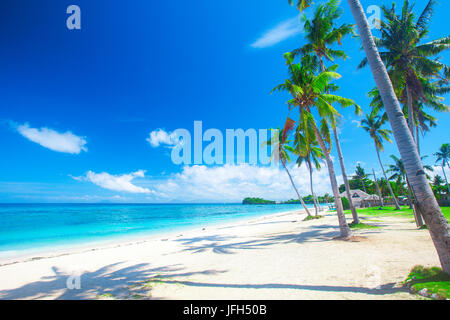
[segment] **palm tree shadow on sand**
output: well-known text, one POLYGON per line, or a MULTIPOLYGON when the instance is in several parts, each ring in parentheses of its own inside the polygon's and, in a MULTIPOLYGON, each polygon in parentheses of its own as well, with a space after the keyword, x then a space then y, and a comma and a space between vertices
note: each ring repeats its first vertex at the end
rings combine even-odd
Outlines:
POLYGON ((179 265, 174 265, 154 268, 150 268, 148 264, 139 264, 118 268, 121 262, 105 266, 95 271, 81 273, 80 278, 81 289, 69 289, 67 286, 67 279, 72 275, 58 269, 57 267, 52 267, 53 275, 44 277, 38 281, 32 282, 14 289, 0 291, 0 299, 4 300, 19 299, 47 299, 68 300, 91 299, 107 294, 119 298, 125 299, 131 297, 133 293, 130 289, 132 286, 141 284, 161 274, 171 278, 176 277, 184 277, 199 274, 208 275, 226 271, 207 270, 196 272, 183 272, 184 268, 179 265))
MULTIPOLYGON (((333 241, 339 237, 339 231, 335 230, 333 225, 320 225, 316 226, 309 226, 308 231, 297 233, 277 233, 269 235, 261 239, 242 241, 237 240, 237 236, 204 236, 189 238, 180 238, 175 240, 183 245, 184 249, 181 250, 193 253, 200 253, 210 251, 219 254, 233 254, 240 250, 248 250, 268 247, 273 245, 282 244, 296 243, 300 244, 306 242, 320 242, 333 241)), ((364 233, 376 233, 381 231, 375 230, 368 231, 364 233)))

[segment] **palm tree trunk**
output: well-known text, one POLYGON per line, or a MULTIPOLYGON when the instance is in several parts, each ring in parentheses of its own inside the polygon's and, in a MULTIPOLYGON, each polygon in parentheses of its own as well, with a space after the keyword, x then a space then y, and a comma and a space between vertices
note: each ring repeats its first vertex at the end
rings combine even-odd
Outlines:
POLYGON ((319 197, 318 196, 314 194, 315 200, 317 204, 319 211, 320 212, 323 210, 321 204, 319 200, 319 197))
POLYGON ((299 199, 306 212, 308 216, 312 216, 311 215, 307 207, 299 193, 291 176, 291 175, 288 170, 284 162, 282 162, 283 166, 286 171, 288 175, 292 185, 295 191, 296 192, 299 199))
MULTIPOLYGON (((353 219, 353 223, 357 223, 356 224, 360 223, 358 215, 352 201, 352 199, 350 195, 350 189, 346 172, 343 155, 341 150, 339 138, 336 127, 337 126, 333 125, 333 132, 340 165, 345 187, 347 197, 349 202, 349 206, 352 214, 353 219)), ((322 73, 326 70, 326 69, 324 64, 322 55, 319 55, 319 61, 322 73)))
POLYGON ((366 186, 365 188, 364 178, 361 178, 361 180, 363 187, 365 193, 367 193, 366 186))
POLYGON ((398 148, 419 206, 426 223, 440 260, 443 271, 450 275, 450 227, 439 206, 427 180, 422 163, 412 136, 409 131, 406 122, 385 67, 380 57, 376 46, 373 40, 368 22, 359 0, 347 0, 357 25, 365 52, 374 78, 390 121, 391 125, 398 148))
POLYGON ((408 179, 406 176, 406 179, 408 190, 409 207, 413 209, 413 213, 415 218, 416 224, 418 228, 422 227, 424 224, 421 213, 420 209, 417 205, 417 201, 416 200, 410 184, 408 179))
POLYGON ((407 101, 408 119, 408 123, 411 134, 414 141, 415 141, 415 127, 414 114, 412 102, 412 98, 411 91, 407 83, 406 85, 407 97, 407 101))
POLYGON ((420 126, 416 125, 416 139, 417 149, 420 157, 420 152, 419 137, 419 127, 420 126))
POLYGON ((443 163, 442 168, 443 174, 446 182, 447 188, 448 193, 450 193, 450 190, 449 185, 445 171, 445 166, 443 163))
POLYGON ((350 188, 346 172, 343 155, 341 150, 340 143, 336 127, 333 127, 333 131, 336 147, 336 149, 338 154, 340 165, 345 187, 346 193, 349 203, 350 208, 352 213, 353 221, 353 223, 358 224, 360 223, 360 221, 357 213, 352 201, 352 198, 350 194, 350 188))
POLYGON ((374 169, 372 169, 373 171, 374 180, 376 185, 377 190, 380 200, 380 206, 383 207, 384 205, 383 199, 380 188, 379 187, 376 177, 374 169))
POLYGON ((323 140, 321 135, 315 123, 312 124, 314 130, 317 141, 318 141, 323 153, 324 153, 327 166, 329 173, 330 182, 334 196, 334 200, 338 218, 341 237, 343 238, 347 238, 351 236, 351 232, 346 220, 341 199, 340 196, 336 178, 335 173, 334 166, 332 160, 323 140))
POLYGON ((389 180, 388 179, 386 174, 379 154, 379 149, 375 142, 375 145, 378 159, 384 176, 386 180, 389 190, 395 206, 396 210, 400 210, 400 207, 393 191, 389 180))
POLYGON ((407 187, 407 194, 409 206, 410 210, 411 209, 413 208, 412 199, 411 189, 408 181, 407 177, 403 176, 403 181, 406 181, 407 187))
POLYGON ((318 213, 318 209, 315 196, 314 194, 313 185, 312 171, 312 167, 310 163, 309 165, 310 181, 311 194, 313 199, 313 201, 315 210, 315 214, 317 217, 318 213))

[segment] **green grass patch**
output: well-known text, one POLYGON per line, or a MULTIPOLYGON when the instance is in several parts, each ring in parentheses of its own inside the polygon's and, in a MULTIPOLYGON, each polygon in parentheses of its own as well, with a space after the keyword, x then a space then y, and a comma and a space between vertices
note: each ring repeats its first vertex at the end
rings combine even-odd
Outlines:
POLYGON ((436 295, 438 299, 450 299, 450 276, 437 267, 426 268, 422 266, 418 265, 413 268, 410 273, 406 279, 402 284, 406 286, 407 285, 416 293, 424 289, 427 289, 427 294, 430 296, 434 294, 436 295))
POLYGON ((312 216, 308 216, 302 220, 304 221, 308 221, 322 218, 325 216, 321 215, 314 216, 310 215, 312 216))
POLYGON ((359 223, 350 223, 349 226, 352 229, 378 229, 381 227, 370 225, 371 224, 359 223))
MULTIPOLYGON (((401 206, 401 210, 397 210, 393 207, 383 207, 380 209, 379 207, 365 208, 357 208, 357 212, 359 216, 376 217, 397 217, 414 218, 413 210, 406 206, 401 206)), ((447 220, 450 220, 450 207, 440 207, 443 213, 447 220)), ((347 215, 351 215, 351 210, 346 210, 343 212, 347 215)))

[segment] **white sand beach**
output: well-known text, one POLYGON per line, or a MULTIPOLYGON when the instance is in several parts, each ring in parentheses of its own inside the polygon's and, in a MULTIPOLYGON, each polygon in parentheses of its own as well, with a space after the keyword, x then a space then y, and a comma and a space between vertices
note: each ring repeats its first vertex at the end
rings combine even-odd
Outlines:
POLYGON ((223 299, 417 299, 396 284, 403 280, 413 266, 417 264, 428 266, 439 265, 438 258, 427 230, 417 230, 413 221, 407 218, 369 218, 370 223, 382 227, 378 229, 356 230, 354 241, 344 241, 333 238, 339 235, 336 215, 328 212, 323 219, 304 221, 305 213, 290 212, 246 220, 213 227, 204 226, 185 232, 130 242, 63 253, 53 253, 19 261, 2 262, 0 269, 0 299, 223 299), (77 273, 81 289, 77 289, 77 273))

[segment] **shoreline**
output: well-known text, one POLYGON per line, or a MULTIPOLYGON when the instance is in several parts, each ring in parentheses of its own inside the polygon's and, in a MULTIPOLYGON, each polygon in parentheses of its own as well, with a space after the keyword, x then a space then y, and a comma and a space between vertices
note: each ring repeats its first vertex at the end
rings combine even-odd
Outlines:
MULTIPOLYGON (((82 244, 68 244, 56 246, 56 249, 50 250, 46 247, 31 249, 18 250, 24 252, 10 257, 0 258, 0 267, 26 262, 52 258, 101 250, 116 248, 157 241, 166 241, 190 234, 203 231, 207 229, 210 230, 225 228, 238 224, 256 222, 280 216, 292 214, 297 214, 302 215, 306 213, 304 209, 297 210, 292 210, 275 213, 269 213, 258 216, 232 218, 228 221, 216 221, 206 222, 201 226, 194 228, 191 226, 185 227, 175 231, 169 231, 167 230, 153 233, 143 234, 113 236, 108 239, 89 242, 82 244)), ((329 211, 325 208, 323 212, 329 211)))

